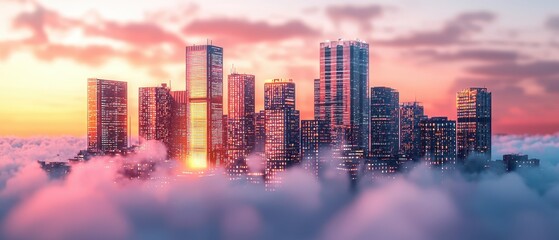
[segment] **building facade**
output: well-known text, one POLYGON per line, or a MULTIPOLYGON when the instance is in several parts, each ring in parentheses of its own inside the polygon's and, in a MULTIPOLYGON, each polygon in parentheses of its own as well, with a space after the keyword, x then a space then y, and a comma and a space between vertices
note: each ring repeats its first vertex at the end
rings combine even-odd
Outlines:
POLYGON ((108 80, 93 78, 88 78, 88 85, 87 96, 88 106, 87 133, 88 151, 106 154, 121 153, 125 151, 128 146, 128 125, 127 82, 108 80))
POLYGON ((305 169, 316 177, 320 177, 327 162, 332 157, 329 153, 331 143, 329 126, 327 121, 322 120, 301 120, 301 161, 305 169))
POLYGON ((170 91, 171 101, 171 124, 170 139, 169 150, 170 158, 180 161, 183 165, 187 163, 187 130, 188 132, 187 125, 187 102, 188 96, 186 91, 170 91))
POLYGON ((340 39, 336 41, 329 41, 320 43, 320 78, 318 83, 315 83, 315 105, 315 119, 328 121, 330 126, 333 141, 366 150, 368 141, 368 113, 369 55, 369 45, 361 41, 343 40, 340 39))
POLYGON ((143 87, 139 88, 139 110, 138 112, 139 116, 138 120, 139 126, 139 136, 140 143, 150 140, 154 140, 161 141, 167 148, 170 154, 170 148, 171 138, 170 134, 171 130, 171 111, 172 113, 171 105, 172 101, 170 91, 166 84, 163 84, 159 87, 143 87))
POLYGON ((227 155, 230 163, 241 161, 245 161, 247 156, 254 150, 255 142, 255 125, 254 121, 255 107, 255 79, 254 75, 244 74, 235 74, 228 75, 228 119, 227 128, 228 144, 227 155))
POLYGON ((264 88, 265 92, 264 97, 265 119, 265 146, 266 168, 266 183, 267 189, 274 189, 275 185, 282 181, 278 174, 282 172, 287 168, 298 163, 300 159, 299 152, 300 147, 299 128, 299 120, 300 118, 299 111, 295 109, 295 83, 291 80, 275 79, 265 83, 264 88))
POLYGON ((223 145, 223 129, 222 125, 223 105, 223 48, 211 45, 186 46, 186 87, 188 95, 188 121, 187 126, 188 130, 187 139, 187 168, 191 170, 201 170, 212 169, 222 165, 224 152, 223 145))
POLYGON ((405 155, 409 156, 413 161, 418 161, 421 155, 420 147, 421 145, 421 136, 420 121, 426 118, 424 114, 424 107, 418 102, 405 102, 400 105, 400 152, 405 155))
POLYGON ((491 93, 485 88, 468 88, 457 93, 457 152, 459 161, 463 162, 472 154, 480 156, 487 161, 491 159, 492 116, 491 103, 491 93))
POLYGON ((370 139, 369 156, 378 159, 389 159, 395 157, 399 152, 399 93, 393 89, 385 87, 372 87, 370 94, 370 139))
POLYGON ((423 159, 430 167, 439 169, 446 170, 455 168, 456 160, 456 122, 444 117, 433 117, 431 118, 425 119, 420 122, 421 134, 421 156, 423 159))

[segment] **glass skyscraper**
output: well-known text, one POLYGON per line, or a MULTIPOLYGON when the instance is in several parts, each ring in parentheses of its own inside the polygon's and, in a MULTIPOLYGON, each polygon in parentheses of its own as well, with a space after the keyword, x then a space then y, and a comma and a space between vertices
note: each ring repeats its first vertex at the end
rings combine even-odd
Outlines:
POLYGON ((299 125, 300 118, 299 111, 295 109, 295 83, 291 80, 274 79, 264 84, 265 132, 266 182, 267 189, 274 189, 274 185, 281 182, 281 180, 278 174, 290 166, 299 162, 300 158, 299 153, 300 148, 299 125))
POLYGON ((87 133, 88 151, 103 153, 117 153, 124 152, 128 146, 128 129, 127 94, 127 82, 89 78, 87 91, 88 106, 87 133))
POLYGON ((171 125, 171 100, 170 89, 164 84, 159 87, 143 87, 139 88, 139 110, 138 115, 140 143, 147 140, 157 140, 162 142, 169 150, 171 125))
POLYGON ((187 152, 188 156, 186 165, 187 169, 194 170, 205 170, 209 168, 214 168, 221 165, 224 151, 223 146, 222 126, 223 104, 223 48, 211 45, 186 46, 186 90, 188 94, 188 120, 187 125, 188 131, 187 152))
POLYGON ((170 91, 171 99, 171 129, 170 134, 171 142, 169 146, 170 158, 185 163, 187 158, 187 101, 187 91, 170 91))
POLYGON ((491 139, 492 135, 491 124, 492 119, 491 106, 491 93, 485 88, 468 88, 457 93, 457 143, 458 159, 462 162, 468 158, 472 153, 481 156, 485 160, 491 160, 491 139))
POLYGON ((228 105, 227 138, 227 155, 230 174, 239 175, 245 172, 247 168, 246 161, 246 157, 254 150, 255 144, 255 120, 254 116, 255 112, 255 76, 248 74, 241 74, 233 73, 228 76, 228 105))
POLYGON ((369 156, 378 159, 389 159, 395 157, 399 152, 399 94, 395 89, 384 87, 371 87, 370 104, 370 141, 369 156))
POLYGON ((315 99, 315 119, 328 121, 332 135, 332 140, 341 143, 366 150, 368 141, 368 115, 369 63, 369 45, 364 42, 356 40, 339 40, 335 41, 329 41, 320 43, 320 79, 318 83, 315 82, 315 91, 319 90, 315 99))

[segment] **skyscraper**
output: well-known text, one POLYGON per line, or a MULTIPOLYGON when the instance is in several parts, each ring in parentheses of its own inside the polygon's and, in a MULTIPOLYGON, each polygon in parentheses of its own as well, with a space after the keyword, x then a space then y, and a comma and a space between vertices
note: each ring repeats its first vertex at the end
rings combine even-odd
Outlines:
POLYGON ((291 80, 285 80, 275 79, 265 83, 264 87, 265 91, 264 97, 266 142, 265 146, 266 166, 266 185, 268 189, 273 189, 274 185, 282 181, 277 174, 283 171, 290 166, 299 162, 299 129, 299 120, 300 118, 299 111, 295 110, 295 83, 291 80))
POLYGON ((127 94, 127 82, 89 78, 88 81, 88 109, 87 132, 88 150, 101 153, 116 153, 123 152, 128 147, 128 129, 127 94))
POLYGON ((162 142, 168 148, 168 152, 170 152, 169 145, 171 141, 170 135, 171 127, 171 104, 172 102, 169 88, 164 83, 159 87, 143 87, 139 88, 139 116, 138 120, 139 124, 139 132, 140 142, 148 140, 157 140, 162 142))
POLYGON ((491 124, 491 93, 485 88, 468 88, 457 93, 457 139, 458 159, 462 162, 468 158, 472 153, 481 154, 483 160, 490 160, 491 156, 491 139, 492 135, 491 124))
POLYGON ((261 111, 255 113, 255 152, 260 154, 261 153, 263 157, 264 156, 265 146, 266 133, 265 128, 265 110, 261 110, 261 111))
POLYGON ((228 156, 230 163, 235 161, 244 160, 249 153, 253 151, 255 142, 255 127, 254 123, 255 101, 255 79, 254 75, 233 73, 228 76, 228 145, 228 156))
POLYGON ((186 87, 188 94, 188 121, 187 125, 188 131, 187 152, 188 156, 187 163, 187 168, 191 170, 203 170, 221 165, 224 150, 223 147, 222 126, 223 104, 223 48, 211 45, 186 46, 186 87))
POLYGON ((317 177, 321 175, 327 161, 332 156, 327 153, 329 149, 331 142, 328 123, 324 120, 301 120, 301 160, 305 169, 317 177))
POLYGON ((187 98, 187 91, 170 91, 171 99, 171 129, 170 134, 171 142, 169 146, 170 158, 177 160, 186 165, 187 155, 187 98))
POLYGON ((369 156, 378 159, 391 159, 399 153, 399 93, 393 89, 385 87, 371 87, 370 104, 370 141, 369 156))
POLYGON ((426 163, 431 167, 445 170, 454 168, 456 161, 456 122, 448 119, 445 117, 431 117, 433 118, 424 119, 420 121, 421 135, 421 155, 426 163))
POLYGON ((400 105, 400 149, 401 153, 406 155, 415 161, 419 160, 420 155, 421 137, 420 121, 426 117, 424 114, 424 107, 418 102, 405 102, 400 105))
POLYGON ((255 144, 255 126, 254 122, 255 102, 255 79, 254 75, 233 73, 228 76, 228 100, 227 145, 228 143, 227 153, 229 169, 231 174, 238 176, 242 175, 248 169, 246 161, 247 156, 254 150, 255 144))
POLYGON ((318 85, 314 88, 319 90, 315 102, 317 102, 315 113, 315 119, 328 121, 330 126, 333 141, 363 149, 367 149, 368 137, 368 110, 369 56, 369 45, 361 41, 343 40, 340 39, 336 41, 329 41, 320 43, 320 79, 318 85))

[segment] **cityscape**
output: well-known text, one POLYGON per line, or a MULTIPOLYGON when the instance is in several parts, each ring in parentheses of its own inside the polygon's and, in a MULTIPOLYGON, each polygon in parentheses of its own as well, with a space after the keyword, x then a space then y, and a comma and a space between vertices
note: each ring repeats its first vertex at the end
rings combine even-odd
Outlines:
POLYGON ((0 0, 0 230, 0 239, 28 240, 121 239, 147 240, 158 239, 382 240, 559 239, 559 61, 559 2, 544 0, 443 1, 439 0, 260 1, 167 0, 155 1, 94 1, 0 0))
MULTIPOLYGON (((421 102, 400 102, 398 90, 382 86, 369 87, 369 45, 363 41, 339 39, 320 43, 320 78, 314 79, 314 120, 301 120, 296 105, 296 81, 289 79, 269 79, 264 83, 264 110, 255 112, 255 75, 237 73, 235 69, 227 75, 228 85, 223 85, 223 48, 213 45, 194 45, 186 47, 186 91, 173 91, 165 82, 158 87, 139 87, 139 144, 152 140, 163 142, 167 150, 166 158, 177 162, 179 172, 206 175, 226 173, 231 180, 265 184, 267 190, 274 190, 282 181, 281 173, 294 166, 300 166, 316 178, 320 178, 326 166, 333 166, 352 180, 352 184, 394 177, 398 173, 409 170, 417 165, 424 165, 443 172, 452 172, 472 165, 501 172, 539 166, 539 159, 528 159, 527 155, 512 153, 504 155, 502 160, 491 160, 492 116, 492 93, 486 88, 475 87, 459 90, 456 95, 456 121, 446 116, 426 116, 421 102), (252 170, 246 162, 250 155, 260 157, 262 166, 252 170), (228 94, 226 99, 222 94, 226 86, 228 94), (226 103, 228 112, 222 110, 226 103)), ((127 83, 123 81, 88 78, 88 104, 87 149, 80 152, 73 162, 85 161, 92 156, 128 154, 138 145, 132 145, 129 132, 127 83)), ((63 162, 42 166, 49 171, 58 172, 53 168, 61 168, 68 172, 69 166, 63 162)), ((149 166, 151 170, 158 159, 153 159, 149 166)), ((140 171, 147 175, 151 171, 140 171)), ((130 177, 141 177, 136 173, 130 177)))

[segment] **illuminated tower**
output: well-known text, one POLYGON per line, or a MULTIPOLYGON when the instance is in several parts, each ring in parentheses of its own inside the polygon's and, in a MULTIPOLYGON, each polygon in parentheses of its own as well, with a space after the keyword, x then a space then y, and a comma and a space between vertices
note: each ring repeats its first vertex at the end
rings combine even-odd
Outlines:
POLYGON ((420 154, 421 135, 420 122, 421 120, 427 118, 424 114, 424 107, 418 102, 405 102, 400 105, 400 151, 415 161, 419 160, 420 154))
POLYGON ((389 159, 395 156, 399 153, 399 93, 393 89, 385 87, 376 87, 371 88, 370 107, 370 141, 369 156, 378 159, 389 159))
POLYGON ((421 137, 421 144, 420 148, 421 156, 430 167, 445 170, 454 168, 456 161, 456 122, 448 119, 445 117, 431 117, 433 118, 424 119, 420 121, 421 137))
POLYGON ((89 78, 88 81, 88 109, 87 132, 88 150, 101 153, 117 153, 126 151, 128 143, 128 127, 127 123, 128 119, 127 112, 127 82, 89 78))
POLYGON ((457 93, 457 150, 458 159, 462 162, 467 159, 470 154, 480 154, 483 160, 490 160, 491 156, 491 137, 492 132, 491 127, 491 93, 485 88, 468 88, 457 93))
POLYGON ((246 157, 254 150, 255 140, 255 126, 254 122, 255 102, 255 79, 254 75, 233 73, 228 76, 228 110, 227 133, 227 146, 228 170, 231 178, 237 178, 246 173, 248 168, 246 162, 246 157))
POLYGON ((139 131, 140 143, 147 140, 157 140, 162 142, 169 149, 171 125, 171 99, 170 90, 164 83, 159 87, 143 87, 139 88, 139 119, 138 117, 139 125, 139 131))
POLYGON ((266 142, 265 146, 266 166, 266 186, 271 190, 275 184, 282 181, 277 175, 279 172, 283 172, 286 168, 299 162, 299 118, 300 120, 299 111, 295 110, 295 83, 291 80, 285 80, 275 79, 265 83, 264 88, 265 92, 264 97, 266 142))
POLYGON ((320 120, 325 120, 329 122, 332 135, 332 140, 338 143, 342 143, 362 149, 367 149, 368 137, 368 104, 369 76, 369 45, 361 41, 341 40, 335 41, 329 41, 320 43, 320 79, 318 85, 314 88, 318 90, 318 95, 314 98, 317 105, 315 111, 315 119, 320 120))
POLYGON ((211 45, 186 46, 186 88, 188 95, 188 120, 187 127, 188 131, 187 150, 188 157, 186 167, 191 170, 205 170, 209 168, 214 168, 221 165, 223 160, 222 157, 224 151, 222 134, 223 96, 223 48, 211 45))
POLYGON ((170 158, 181 161, 182 163, 186 163, 187 155, 187 91, 170 91, 171 99, 171 129, 170 134, 171 142, 169 145, 170 158))

